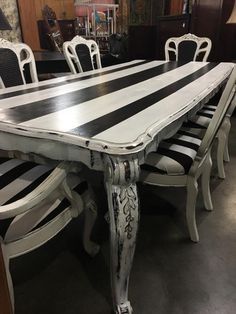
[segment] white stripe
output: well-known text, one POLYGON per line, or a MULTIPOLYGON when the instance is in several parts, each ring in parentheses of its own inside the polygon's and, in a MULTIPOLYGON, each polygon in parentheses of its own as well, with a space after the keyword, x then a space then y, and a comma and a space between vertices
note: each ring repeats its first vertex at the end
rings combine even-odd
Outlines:
MULTIPOLYGON (((176 81, 176 74, 180 79, 192 73, 193 68, 187 64, 179 68, 169 71, 163 74, 129 87, 83 103, 77 106, 75 106, 62 110, 34 119, 22 123, 20 125, 41 128, 46 128, 50 130, 55 130, 65 132, 90 121, 123 107, 130 103, 148 95, 176 81)), ((197 70, 205 65, 201 63, 194 64, 194 70, 197 70)))
POLYGON ((175 134, 172 138, 178 139, 179 140, 186 141, 186 142, 195 144, 200 146, 201 142, 201 140, 190 136, 186 135, 175 134))
POLYGON ((161 148, 166 148, 172 151, 178 152, 190 157, 190 158, 194 160, 195 157, 197 152, 193 149, 180 145, 174 144, 170 144, 165 142, 161 142, 160 145, 161 148))
POLYGON ((24 162, 23 160, 13 159, 9 159, 9 160, 1 164, 0 165, 0 176, 4 175, 4 174, 13 169, 24 162))
POLYGON ((161 155, 157 153, 150 153, 149 155, 148 153, 147 159, 144 163, 155 167, 164 171, 168 174, 174 175, 176 174, 180 175, 185 173, 183 166, 173 159, 166 156, 161 155))
MULTIPOLYGON (((109 74, 105 74, 97 77, 91 78, 85 80, 72 83, 68 83, 62 86, 54 87, 49 88, 44 90, 34 92, 5 99, 0 100, 0 108, 8 108, 20 106, 34 102, 44 100, 48 98, 64 95, 68 93, 78 91, 82 89, 107 82, 113 80, 127 76, 145 70, 150 69, 158 65, 165 63, 167 61, 154 61, 149 63, 141 65, 109 74)), ((51 84, 51 80, 50 82, 47 84, 51 84)))
POLYGON ((213 115, 214 113, 214 111, 208 110, 203 108, 201 111, 200 110, 198 115, 201 115, 201 113, 206 114, 208 114, 213 115))
POLYGON ((29 211, 21 215, 16 216, 9 227, 5 235, 4 240, 7 241, 12 241, 17 239, 31 231, 34 227, 38 225, 40 221, 41 221, 47 216, 60 204, 60 200, 56 200, 56 201, 52 203, 53 202, 43 204, 43 206, 39 204, 37 210, 31 211, 29 211))
POLYGON ((6 202, 18 193, 28 186, 39 177, 49 170, 51 168, 39 165, 38 165, 25 173, 21 176, 17 178, 2 189, 0 191, 0 205, 4 204, 6 202))
POLYGON ((0 95, 18 91, 21 90, 26 90, 30 88, 34 88, 40 86, 44 86, 49 84, 53 84, 66 81, 67 80, 74 79, 78 77, 82 77, 86 76, 90 74, 98 73, 109 70, 116 69, 123 66, 130 65, 143 61, 145 60, 133 60, 133 61, 116 65, 111 66, 91 71, 83 72, 85 73, 72 74, 68 71, 69 75, 67 76, 41 81, 37 83, 29 83, 25 85, 16 86, 2 89, 0 89, 0 95))
MULTIPOLYGON (((143 135, 151 132, 153 127, 157 133, 170 123, 176 120, 183 115, 184 112, 188 112, 190 109, 194 108, 195 104, 202 100, 206 96, 224 79, 224 74, 228 74, 229 68, 224 65, 226 64, 220 64, 198 79, 192 82, 183 88, 144 110, 124 121, 96 135, 94 138, 98 139, 102 141, 111 142, 118 144, 131 143, 138 140, 142 140, 143 135)), ((180 78, 177 70, 176 77, 180 78)))
POLYGON ((214 109, 211 111, 214 112, 213 110, 216 110, 217 106, 215 105, 210 105, 206 104, 205 106, 204 104, 203 110, 204 108, 209 109, 207 108, 212 109, 214 109))

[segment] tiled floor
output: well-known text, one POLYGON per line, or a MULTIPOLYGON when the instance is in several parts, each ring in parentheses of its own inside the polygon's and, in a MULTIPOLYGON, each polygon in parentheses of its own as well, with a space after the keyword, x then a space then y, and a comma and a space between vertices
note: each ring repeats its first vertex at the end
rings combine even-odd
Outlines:
MULTIPOLYGON (((185 190, 147 187, 142 188, 141 196, 142 212, 140 229, 135 257, 130 282, 129 296, 135 314, 236 314, 236 308, 236 147, 235 143, 236 133, 236 115, 232 120, 232 130, 230 136, 230 150, 231 162, 225 166, 226 172, 226 180, 219 180, 214 169, 211 185, 214 208, 212 213, 204 211, 201 196, 198 201, 197 217, 200 241, 197 245, 189 241, 186 228, 184 212, 185 200, 185 190)), ((82 219, 72 222, 64 232, 43 247, 29 254, 12 261, 11 266, 15 289, 16 309, 16 314, 111 314, 111 302, 109 275, 109 257, 108 226, 103 219, 103 215, 106 210, 105 194, 102 188, 102 177, 96 176, 97 196, 100 209, 99 219, 93 236, 101 245, 101 252, 93 259, 87 256, 82 249, 81 240, 81 227, 82 219)))

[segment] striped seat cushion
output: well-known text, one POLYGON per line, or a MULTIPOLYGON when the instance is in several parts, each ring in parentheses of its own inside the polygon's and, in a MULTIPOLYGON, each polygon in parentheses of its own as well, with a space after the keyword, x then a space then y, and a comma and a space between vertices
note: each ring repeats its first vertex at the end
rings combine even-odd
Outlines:
MULTIPOLYGON (((53 167, 42 165, 32 162, 6 158, 0 158, 0 205, 6 205, 18 200, 30 193, 46 179, 53 170, 53 167)), ((9 219, 0 220, 0 236, 6 241, 10 241, 15 240, 32 231, 38 228, 40 228, 66 209, 70 204, 66 198, 49 200, 45 203, 38 205, 36 210, 27 212, 9 219)), ((70 177, 70 186, 74 188, 74 190, 80 194, 87 190, 88 186, 86 181, 80 182, 79 178, 75 175, 70 177)))
POLYGON ((195 116, 188 121, 183 124, 183 127, 193 128, 200 129, 207 129, 208 125, 209 125, 212 118, 216 110, 217 106, 206 104, 202 109, 197 112, 195 116))
POLYGON ((156 152, 153 152, 148 155, 145 164, 141 166, 141 170, 162 174, 173 175, 183 175, 187 174, 192 164, 195 157, 196 157, 197 151, 201 143, 201 140, 199 136, 186 131, 180 129, 172 138, 162 141, 159 146, 156 152))

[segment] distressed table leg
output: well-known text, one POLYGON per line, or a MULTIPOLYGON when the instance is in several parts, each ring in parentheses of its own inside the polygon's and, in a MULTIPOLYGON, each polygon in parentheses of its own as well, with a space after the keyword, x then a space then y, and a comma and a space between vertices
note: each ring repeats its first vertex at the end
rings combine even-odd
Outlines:
POLYGON ((106 176, 105 176, 109 210, 110 222, 110 228, 111 264, 111 278, 113 301, 114 310, 118 314, 132 314, 132 308, 128 299, 128 293, 129 277, 132 265, 136 242, 137 228, 138 230, 139 215, 138 200, 136 183, 139 173, 139 168, 137 160, 130 160, 119 158, 115 158, 107 157, 106 162, 106 176))

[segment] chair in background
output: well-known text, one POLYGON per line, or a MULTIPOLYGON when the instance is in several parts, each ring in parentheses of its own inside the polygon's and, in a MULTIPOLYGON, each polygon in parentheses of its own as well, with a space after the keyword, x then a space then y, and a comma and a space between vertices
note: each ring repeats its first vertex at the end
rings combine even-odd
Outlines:
POLYGON ((99 48, 97 44, 94 40, 87 40, 82 37, 77 35, 70 41, 64 42, 63 47, 63 51, 68 64, 70 69, 73 74, 80 72, 90 71, 96 68, 102 68, 101 64, 101 60, 99 48))
POLYGON ((0 86, 5 87, 10 87, 19 85, 26 84, 27 66, 29 70, 29 76, 30 76, 29 80, 32 82, 38 82, 38 80, 35 62, 34 56, 32 51, 30 47, 23 43, 12 43, 4 39, 0 38, 0 75, 1 79, 0 82, 0 86))
MULTIPOLYGON (((231 128, 231 124, 230 119, 235 109, 236 105, 236 85, 233 89, 228 101, 230 105, 226 115, 217 133, 216 137, 218 141, 217 150, 217 158, 218 178, 224 179, 225 177, 224 162, 229 162, 230 160, 229 154, 228 141, 229 133, 231 128)), ((196 115, 183 124, 183 128, 187 131, 193 132, 202 138, 207 128, 210 123, 215 111, 216 111, 217 107, 214 102, 210 102, 203 106, 203 108, 196 113, 196 115)))
POLYGON ((61 162, 55 167, 40 165, 32 161, 23 161, 19 159, 0 158, 0 244, 3 255, 12 305, 14 309, 14 295, 12 282, 9 267, 9 263, 10 259, 21 255, 31 251, 37 248, 52 238, 60 231, 74 218, 76 218, 85 208, 85 222, 83 238, 84 249, 92 256, 98 252, 99 246, 90 241, 90 237, 91 231, 96 218, 96 205, 87 182, 73 173, 77 168, 71 163, 61 162))
POLYGON ((168 62, 170 60, 183 61, 206 61, 208 57, 211 50, 212 44, 210 39, 205 37, 198 37, 193 34, 188 33, 180 37, 173 37, 168 39, 165 44, 165 58, 168 62))
POLYGON ((210 176, 212 163, 211 156, 211 149, 213 141, 223 121, 225 116, 229 109, 230 104, 229 99, 231 96, 236 80, 236 69, 235 67, 227 83, 214 114, 202 139, 195 134, 182 129, 179 130, 172 138, 164 140, 161 142, 156 152, 150 153, 147 157, 145 164, 140 168, 142 169, 140 179, 145 184, 160 186, 182 187, 186 187, 187 191, 186 214, 188 227, 191 240, 195 242, 200 241, 196 224, 195 210, 198 191, 198 179, 201 175, 202 183, 202 190, 205 208, 208 210, 213 210, 210 191, 210 176))
POLYGON ((46 31, 51 43, 52 49, 57 51, 62 52, 62 46, 64 41, 60 28, 59 24, 57 20, 56 13, 47 5, 46 4, 42 11, 42 13, 45 25, 46 31))

